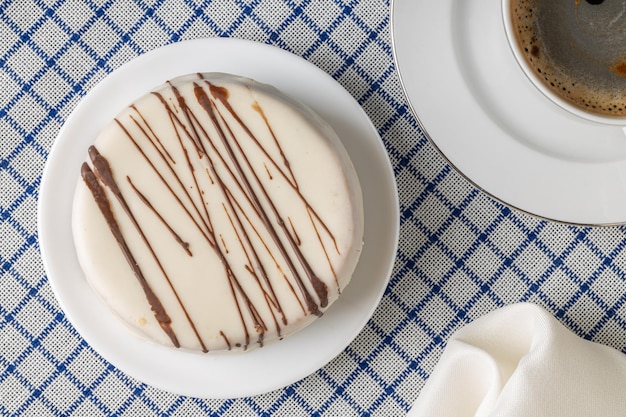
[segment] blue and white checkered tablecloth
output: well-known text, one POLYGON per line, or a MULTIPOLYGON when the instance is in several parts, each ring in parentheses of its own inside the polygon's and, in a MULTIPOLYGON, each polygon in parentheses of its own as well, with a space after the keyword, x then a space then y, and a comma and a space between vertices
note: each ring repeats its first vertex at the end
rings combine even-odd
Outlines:
POLYGON ((626 351, 626 227, 595 228, 569 226, 537 219, 502 205, 471 185, 440 157, 421 132, 407 105, 393 62, 390 34, 390 6, 387 0, 1 0, 0 5, 0 415, 37 416, 157 415, 214 416, 280 415, 291 416, 404 416, 418 395, 454 330, 500 306, 526 300, 543 305, 568 327, 583 337, 626 351), (397 260, 389 286, 377 310, 362 332, 341 354, 317 372, 290 386, 257 397, 228 400, 200 400, 166 393, 127 376, 94 352, 69 323, 51 291, 40 257, 36 224, 38 192, 44 164, 60 127, 82 97, 107 74, 138 55, 163 45, 195 37, 239 37, 271 44, 300 55, 333 76, 361 104, 382 136, 396 173, 401 207, 401 233, 397 260))

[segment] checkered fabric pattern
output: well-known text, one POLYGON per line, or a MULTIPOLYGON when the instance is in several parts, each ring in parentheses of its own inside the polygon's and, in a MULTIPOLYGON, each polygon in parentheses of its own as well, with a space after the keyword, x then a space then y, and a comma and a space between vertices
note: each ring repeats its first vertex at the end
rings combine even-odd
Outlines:
POLYGON ((626 350, 626 227, 597 228, 575 227, 540 220, 500 204, 470 184, 437 154, 411 115, 393 64, 390 35, 390 6, 388 0, 1 0, 0 5, 0 415, 35 416, 170 416, 278 416, 401 416, 407 412, 434 367, 451 333, 479 316, 504 305, 527 300, 544 306, 577 335, 626 350), (82 96, 107 74, 138 55, 169 43, 200 37, 237 37, 272 44, 301 56, 328 72, 353 95, 371 118, 386 145, 397 178, 401 209, 401 234, 397 260, 389 286, 377 311, 355 341, 325 367, 292 385, 257 397, 228 400, 202 400, 165 393, 125 375, 96 354, 73 328, 58 305, 48 283, 39 252, 36 224, 36 206, 43 167, 58 130, 82 96))

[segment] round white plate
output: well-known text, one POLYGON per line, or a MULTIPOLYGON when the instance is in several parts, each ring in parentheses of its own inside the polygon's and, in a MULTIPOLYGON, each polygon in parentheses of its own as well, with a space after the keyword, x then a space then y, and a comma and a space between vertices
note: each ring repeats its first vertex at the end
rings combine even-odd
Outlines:
POLYGON ((39 197, 39 242, 48 278, 61 306, 76 329, 93 348, 119 369, 143 382, 177 394, 206 398, 231 398, 260 394, 295 382, 322 367, 344 349, 357 335, 369 319, 380 300, 388 282, 396 253, 399 229, 398 197, 393 172, 384 147, 372 123, 355 100, 327 74, 301 58, 272 46, 241 40, 217 38, 180 42, 142 55, 109 75, 84 97, 64 125, 50 153, 42 180, 39 197), (340 298, 324 315, 310 326, 282 341, 246 353, 190 353, 156 345, 136 338, 113 316, 87 283, 76 259, 71 230, 71 203, 81 163, 85 159, 87 149, 98 133, 122 108, 154 87, 173 77, 188 73, 213 71, 226 72, 250 77, 277 87, 285 93, 309 105, 333 126, 350 154, 362 184, 365 210, 365 247, 353 279, 340 298))
POLYGON ((533 86, 516 62, 505 35, 500 0, 392 0, 392 24, 394 57, 406 95, 424 131, 448 161, 472 182, 496 198, 523 211, 542 217, 568 223, 602 225, 626 222, 626 136, 623 128, 604 126, 577 118, 551 102, 533 86))

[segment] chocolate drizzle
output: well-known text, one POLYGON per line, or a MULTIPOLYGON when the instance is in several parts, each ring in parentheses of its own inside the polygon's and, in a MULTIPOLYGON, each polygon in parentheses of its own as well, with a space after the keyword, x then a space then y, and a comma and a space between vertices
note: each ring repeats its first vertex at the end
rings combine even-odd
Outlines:
POLYGON ((303 312, 321 317, 329 302, 329 290, 326 283, 318 276, 304 252, 298 224, 272 198, 266 182, 280 180, 294 193, 305 211, 302 218, 307 218, 338 286, 336 272, 328 251, 339 252, 335 237, 319 214, 301 193, 300 186, 289 161, 262 106, 254 100, 252 107, 262 120, 276 150, 272 154, 259 139, 231 103, 229 88, 215 85, 198 73, 198 79, 193 84, 193 96, 181 94, 176 85, 168 84, 168 90, 174 99, 167 98, 167 92, 152 92, 161 105, 171 133, 176 139, 162 137, 163 132, 152 125, 151 118, 135 105, 130 106, 129 114, 130 126, 116 118, 117 125, 163 185, 182 213, 195 227, 195 231, 174 230, 157 199, 148 196, 130 175, 113 171, 107 159, 93 146, 88 150, 93 169, 87 163, 83 164, 81 174, 129 265, 138 280, 157 321, 176 347, 180 346, 174 327, 191 326, 203 351, 208 350, 188 311, 141 225, 126 199, 137 198, 168 231, 170 235, 189 257, 202 256, 202 248, 194 248, 184 236, 189 233, 199 233, 222 265, 244 335, 244 341, 229 336, 227 329, 218 330, 215 338, 223 341, 228 349, 242 345, 245 350, 252 341, 262 347, 266 333, 271 327, 281 336, 282 328, 290 323, 267 271, 282 278, 303 312), (149 282, 159 277, 146 278, 127 241, 130 232, 138 234, 185 315, 187 323, 174 323, 149 282), (115 216, 125 215, 134 227, 134 231, 121 229, 115 216), (252 301, 249 284, 241 284, 251 278, 263 299, 252 301), (262 153, 264 160, 259 168, 251 159, 251 152, 262 153), (128 195, 124 195, 117 182, 126 179, 128 195), (260 311, 271 311, 271 321, 267 323, 260 311), (219 228, 229 227, 230 240, 216 226, 220 220, 219 228), (231 252, 240 253, 239 258, 231 257, 231 252), (232 262, 242 262, 236 269, 232 262))
MULTIPOLYGON (((153 291, 144 276, 139 265, 136 261, 122 234, 119 226, 111 209, 109 200, 104 189, 101 186, 100 181, 106 181, 107 177, 98 177, 91 169, 87 163, 83 163, 81 169, 81 174, 84 181, 91 192, 112 233, 134 274, 138 280, 154 313, 155 317, 163 330, 168 336, 174 346, 179 347, 179 343, 177 338, 171 327, 171 320, 164 308, 160 300, 153 291)), ((96 160, 106 165, 106 161, 101 159, 96 160)), ((104 168, 104 172, 109 171, 104 168)))

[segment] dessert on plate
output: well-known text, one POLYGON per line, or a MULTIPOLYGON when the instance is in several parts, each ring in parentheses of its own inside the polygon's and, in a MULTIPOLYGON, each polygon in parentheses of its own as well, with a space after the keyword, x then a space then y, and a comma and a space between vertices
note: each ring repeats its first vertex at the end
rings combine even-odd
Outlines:
POLYGON ((108 124, 90 146, 77 181, 72 214, 72 225, 76 252, 85 277, 110 309, 135 333, 159 344, 195 351, 241 351, 263 346, 304 328, 325 313, 350 281, 363 248, 363 207, 360 184, 349 157, 333 129, 309 108, 272 87, 247 78, 221 73, 184 75, 169 81, 132 103, 108 124))

